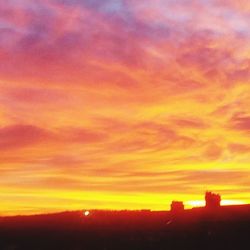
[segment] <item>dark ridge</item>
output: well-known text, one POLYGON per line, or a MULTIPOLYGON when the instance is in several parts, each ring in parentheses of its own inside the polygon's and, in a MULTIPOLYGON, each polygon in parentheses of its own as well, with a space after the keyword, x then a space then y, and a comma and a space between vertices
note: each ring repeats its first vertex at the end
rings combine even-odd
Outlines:
MULTIPOLYGON (((29 216, 0 217, 0 250, 25 250, 60 249, 64 250, 109 249, 113 250, 144 249, 152 250, 159 249, 248 249, 250 228, 250 205, 235 205, 233 206, 221 206, 214 208, 209 208, 205 207, 186 210, 168 211, 152 211, 148 210, 130 211, 129 210, 119 211, 91 210, 85 216, 85 210, 81 211, 71 211, 52 214, 45 214, 29 216)), ((180 208, 179 202, 177 207, 180 208)))

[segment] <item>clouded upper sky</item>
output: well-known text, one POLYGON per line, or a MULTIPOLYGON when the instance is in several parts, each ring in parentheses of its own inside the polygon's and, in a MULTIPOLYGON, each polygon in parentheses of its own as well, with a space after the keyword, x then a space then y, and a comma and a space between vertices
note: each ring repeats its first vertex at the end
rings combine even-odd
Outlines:
POLYGON ((168 209, 172 199, 183 200, 187 206, 200 204, 206 189, 220 193, 225 204, 250 202, 250 4, 248 0, 74 0, 11 0, 0 2, 0 209, 0 214, 26 214, 85 208, 134 209, 146 208, 155 209, 168 209))

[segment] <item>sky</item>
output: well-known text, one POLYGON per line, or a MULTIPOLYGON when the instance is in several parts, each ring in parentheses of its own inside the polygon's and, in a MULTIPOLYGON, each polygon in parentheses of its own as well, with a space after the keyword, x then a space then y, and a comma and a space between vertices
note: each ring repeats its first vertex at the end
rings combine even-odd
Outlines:
POLYGON ((47 213, 66 210, 89 209, 139 209, 168 210, 172 200, 182 200, 187 208, 203 204, 205 190, 222 194, 222 204, 250 203, 250 2, 246 0, 103 0, 9 0, 0 2, 0 215, 47 213))

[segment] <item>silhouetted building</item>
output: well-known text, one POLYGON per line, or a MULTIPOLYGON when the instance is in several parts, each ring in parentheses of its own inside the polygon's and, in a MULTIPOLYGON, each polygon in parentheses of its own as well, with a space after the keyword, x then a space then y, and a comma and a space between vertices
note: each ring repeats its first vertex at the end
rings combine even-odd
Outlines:
POLYGON ((206 208, 212 209, 217 208, 219 208, 220 207, 221 197, 219 194, 217 194, 210 192, 206 192, 205 194, 206 208))
POLYGON ((175 213, 179 213, 183 211, 184 211, 184 206, 183 202, 179 201, 172 201, 171 206, 171 212, 175 213))

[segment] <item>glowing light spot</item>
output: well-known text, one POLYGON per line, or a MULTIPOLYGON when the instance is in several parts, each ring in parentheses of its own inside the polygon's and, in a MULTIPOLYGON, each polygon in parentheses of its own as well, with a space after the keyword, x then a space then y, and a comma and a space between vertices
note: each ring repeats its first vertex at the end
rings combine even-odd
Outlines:
POLYGON ((84 211, 84 216, 89 216, 90 212, 88 211, 84 211))

